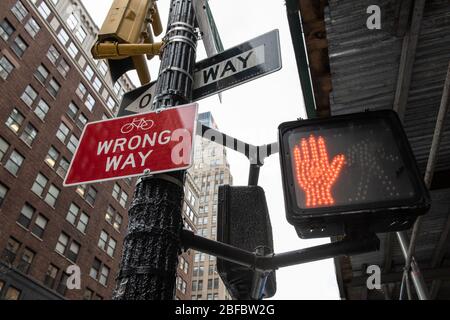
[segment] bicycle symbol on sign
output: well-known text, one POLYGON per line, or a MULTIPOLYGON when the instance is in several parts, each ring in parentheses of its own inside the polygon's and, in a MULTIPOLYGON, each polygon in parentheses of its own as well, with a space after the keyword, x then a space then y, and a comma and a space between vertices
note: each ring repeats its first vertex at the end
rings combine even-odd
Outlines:
POLYGON ((121 133, 126 134, 131 132, 134 130, 139 130, 146 131, 151 129, 154 125, 155 124, 153 120, 149 120, 134 118, 132 122, 125 124, 121 129, 121 133))

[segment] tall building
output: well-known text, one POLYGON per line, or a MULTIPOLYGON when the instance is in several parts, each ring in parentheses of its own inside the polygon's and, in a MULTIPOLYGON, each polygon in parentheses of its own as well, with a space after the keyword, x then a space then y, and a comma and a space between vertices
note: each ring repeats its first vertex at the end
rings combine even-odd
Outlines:
POLYGON ((0 252, 0 299, 107 299, 111 297, 119 264, 123 240, 127 225, 127 210, 134 187, 134 181, 128 180, 65 188, 62 182, 84 126, 89 121, 111 118, 116 114, 121 96, 134 86, 125 76, 114 87, 111 83, 106 62, 92 60, 89 50, 95 39, 98 28, 79 0, 1 0, 0 5, 0 252), (67 267, 78 265, 81 271, 81 290, 67 290, 67 267))
MULTIPOLYGON (((196 231, 198 235, 215 240, 217 237, 217 221, 218 189, 219 185, 228 184, 232 185, 232 178, 229 164, 226 157, 226 148, 222 146, 198 136, 196 140, 194 166, 190 169, 190 173, 199 189, 199 201, 198 218, 196 222, 196 231)), ((225 300, 230 299, 227 289, 221 280, 217 271, 216 262, 216 257, 199 252, 195 252, 193 268, 192 272, 191 295, 191 300, 225 300)), ((218 129, 211 112, 199 114, 199 122, 212 128, 218 129)))
MULTIPOLYGON (((183 216, 184 228, 193 232, 196 232, 196 228, 195 224, 198 220, 199 200, 200 191, 197 185, 194 181, 192 174, 188 172, 186 176, 186 180, 184 188, 185 197, 183 205, 183 216)), ((188 250, 179 256, 179 261, 176 282, 176 291, 175 298, 178 300, 191 300, 192 285, 191 287, 194 256, 194 252, 192 250, 188 250)))

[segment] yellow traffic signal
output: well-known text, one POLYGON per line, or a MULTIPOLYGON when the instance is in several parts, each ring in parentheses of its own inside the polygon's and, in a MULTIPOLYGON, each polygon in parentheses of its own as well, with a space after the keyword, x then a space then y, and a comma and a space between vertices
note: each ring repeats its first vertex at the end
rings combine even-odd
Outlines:
POLYGON ((151 59, 160 52, 163 43, 154 43, 153 34, 158 37, 162 32, 162 26, 156 2, 156 0, 114 0, 112 5, 98 35, 98 39, 91 50, 95 59, 107 59, 110 69, 113 81, 114 83, 126 72, 135 68, 142 84, 150 83, 150 74, 146 62, 146 58, 151 59), (149 29, 151 24, 153 31, 149 29))

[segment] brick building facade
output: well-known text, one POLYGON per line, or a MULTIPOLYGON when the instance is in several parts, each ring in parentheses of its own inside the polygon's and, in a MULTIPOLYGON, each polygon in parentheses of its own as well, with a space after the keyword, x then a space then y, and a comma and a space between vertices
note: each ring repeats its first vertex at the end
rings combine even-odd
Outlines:
POLYGON ((134 187, 134 181, 125 180, 78 187, 64 188, 62 181, 85 124, 90 121, 111 118, 116 112, 122 94, 133 87, 129 79, 124 78, 114 87, 108 79, 106 63, 91 60, 88 50, 94 41, 97 28, 90 18, 80 1, 46 0, 5 0, 0 2, 0 200, 0 298, 7 299, 107 299, 111 297, 122 249, 122 244, 127 225, 127 210, 134 187), (67 266, 78 265, 81 270, 81 290, 66 290, 67 266))

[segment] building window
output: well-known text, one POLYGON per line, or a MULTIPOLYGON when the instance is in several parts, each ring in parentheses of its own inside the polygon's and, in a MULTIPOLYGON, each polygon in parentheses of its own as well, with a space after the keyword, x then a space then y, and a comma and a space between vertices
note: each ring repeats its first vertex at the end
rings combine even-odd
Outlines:
POLYGON ((21 294, 21 290, 18 289, 12 286, 10 286, 7 290, 5 294, 4 300, 19 300, 21 294))
POLYGON ((40 30, 40 26, 39 25, 34 18, 30 18, 25 26, 26 31, 27 31, 32 38, 34 38, 40 30))
POLYGON ((95 258, 92 266, 90 270, 90 276, 94 279, 101 283, 102 285, 106 286, 107 283, 110 270, 107 266, 103 265, 99 259, 95 258))
POLYGON ((84 74, 88 80, 89 81, 91 80, 94 75, 94 72, 90 65, 87 65, 85 70, 84 73, 84 74))
POLYGON ((94 294, 94 292, 88 288, 87 287, 83 295, 83 300, 93 300, 94 294))
POLYGON ((34 74, 37 79, 43 84, 44 84, 47 79, 49 75, 49 72, 45 66, 41 64, 37 69, 35 73, 34 74))
POLYGON ((89 216, 85 213, 81 211, 79 207, 73 203, 72 203, 69 209, 66 218, 67 222, 68 221, 77 228, 80 232, 85 233, 89 220, 89 216))
POLYGON ((98 279, 98 275, 101 267, 101 261, 96 258, 95 258, 92 266, 90 270, 90 277, 91 277, 96 280, 98 279))
POLYGON ((44 190, 48 182, 48 178, 47 178, 43 175, 40 173, 38 173, 38 174, 33 185, 31 189, 34 193, 40 197, 42 197, 44 190))
POLYGON ((79 22, 77 18, 76 18, 74 14, 72 14, 68 17, 67 22, 67 24, 69 28, 69 29, 73 31, 77 26, 79 22))
POLYGON ((76 93, 80 99, 84 101, 84 96, 86 95, 87 91, 86 87, 81 83, 80 83, 77 88, 76 93))
POLYGON ((184 273, 187 274, 189 273, 189 263, 182 257, 181 257, 180 261, 180 265, 181 271, 182 269, 184 273))
POLYGON ((11 11, 16 17, 20 22, 22 22, 24 18, 28 15, 28 11, 20 0, 16 2, 16 3, 11 9, 11 11))
POLYGON ((22 141, 24 141, 30 147, 37 136, 38 132, 36 128, 30 123, 28 123, 25 127, 25 128, 20 137, 22 141))
POLYGON ((73 42, 71 42, 68 47, 68 51, 70 56, 75 59, 79 52, 78 48, 76 46, 73 42))
POLYGON ((38 11, 40 14, 44 19, 45 21, 48 18, 51 12, 50 9, 45 2, 46 1, 42 1, 38 8, 38 11))
POLYGON ((52 184, 49 188, 47 194, 44 199, 45 202, 49 205, 54 208, 55 206, 55 204, 59 195, 60 191, 56 186, 52 184))
POLYGON ((57 61, 59 59, 60 55, 59 51, 52 45, 51 45, 47 53, 47 57, 55 66, 57 61))
POLYGON ((36 91, 29 85, 25 88, 25 89, 21 96, 21 100, 28 106, 31 107, 38 95, 36 91))
POLYGON ((68 211, 68 213, 66 217, 66 220, 70 222, 73 225, 75 225, 76 221, 77 218, 80 210, 80 208, 73 203, 72 203, 68 211))
POLYGON ((107 100, 107 105, 110 110, 114 110, 116 106, 116 103, 114 99, 110 96, 109 96, 107 100))
POLYGON ((9 61, 10 60, 3 56, 0 59, 0 77, 4 80, 6 80, 9 76, 13 70, 14 68, 13 64, 9 61))
POLYGON ((11 49, 15 52, 18 57, 22 57, 25 51, 28 47, 28 46, 21 36, 17 36, 11 46, 11 49))
POLYGON ((63 57, 59 63, 57 67, 58 72, 65 78, 68 74, 70 70, 70 67, 66 60, 63 57))
POLYGON ((86 231, 87 226, 89 222, 89 217, 86 213, 82 212, 80 216, 79 220, 76 227, 80 232, 85 233, 86 231))
POLYGON ((5 167, 9 172, 15 176, 17 176, 18 171, 19 171, 22 164, 25 159, 23 156, 16 151, 14 150, 11 154, 7 162, 6 161, 5 167))
POLYGON ((31 189, 35 194, 44 199, 45 202, 52 207, 55 207, 55 204, 59 195, 60 191, 55 185, 51 184, 46 193, 44 191, 49 181, 47 177, 40 173, 39 172, 34 183, 31 189))
MULTIPOLYGON (((107 65, 104 61, 100 61, 98 64, 98 69, 100 70, 100 74, 103 76, 106 76, 108 70, 108 66, 107 65)), ((119 90, 115 93, 118 94, 120 90, 120 83, 119 86, 119 90)))
POLYGON ((65 122, 61 122, 60 126, 56 134, 57 138, 63 143, 65 144, 65 142, 70 131, 70 129, 63 123, 65 122))
POLYGON ((15 31, 14 27, 10 24, 8 20, 4 19, 0 24, 0 36, 4 41, 8 41, 10 37, 14 32, 15 31))
POLYGON ((94 187, 85 185, 79 185, 76 190, 79 195, 84 199, 92 206, 94 206, 95 200, 97 195, 97 191, 94 187))
POLYGON ((38 215, 33 226, 31 230, 31 232, 39 238, 43 239, 43 235, 46 227, 48 223, 48 219, 41 215, 38 215))
POLYGON ((50 288, 53 288, 57 276, 59 272, 59 269, 53 265, 51 263, 48 268, 47 272, 44 279, 44 285, 45 285, 50 288))
POLYGON ((109 206, 107 210, 107 212, 105 216, 105 220, 109 223, 113 225, 114 229, 119 232, 122 224, 123 219, 122 217, 113 207, 109 206))
POLYGON ((72 241, 72 242, 67 253, 66 257, 73 262, 76 262, 77 260, 80 249, 80 244, 74 241, 72 241))
POLYGON ((103 250, 105 250, 106 245, 108 238, 108 234, 104 231, 103 230, 100 234, 98 245, 98 247, 102 249, 103 250))
POLYGON ((95 77, 94 82, 93 80, 93 85, 94 89, 98 92, 102 91, 101 90, 102 85, 101 82, 98 77, 95 77))
POLYGON ((1 206, 9 190, 7 187, 0 183, 0 206, 1 206))
POLYGON ((64 296, 66 294, 67 286, 67 281, 69 277, 69 276, 67 273, 63 272, 60 279, 59 283, 56 289, 57 292, 64 296))
POLYGON ((215 271, 215 265, 210 264, 208 268, 208 275, 213 275, 215 271))
POLYGON ((60 154, 52 145, 49 150, 44 160, 51 168, 54 168, 58 159, 60 155, 60 154))
POLYGON ((12 265, 14 262, 18 251, 21 245, 22 244, 13 238, 9 238, 6 247, 3 252, 1 257, 2 261, 3 261, 9 265, 12 265))
POLYGON ((112 194, 115 199, 120 203, 122 207, 126 208, 126 206, 128 198, 128 194, 122 190, 122 189, 119 184, 116 183, 114 186, 112 194))
POLYGON ((3 158, 10 146, 9 143, 2 138, 0 136, 0 161, 4 159, 3 158))
POLYGON ((65 252, 69 241, 69 237, 64 233, 61 233, 58 239, 55 250, 59 253, 63 255, 64 255, 65 252))
POLYGON ((75 121, 77 115, 79 111, 79 108, 72 102, 71 102, 67 111, 67 115, 73 120, 75 121))
POLYGON ((48 92, 51 93, 49 94, 55 98, 56 98, 57 95, 60 89, 60 85, 53 77, 49 82, 46 87, 48 92))
POLYGON ((114 256, 115 250, 117 243, 112 237, 110 237, 108 233, 103 230, 100 234, 99 240, 98 243, 98 247, 107 252, 108 255, 112 257, 114 256))
POLYGON ((87 32, 84 29, 84 28, 80 26, 75 33, 76 38, 81 42, 79 43, 83 43, 85 40, 87 36, 87 32))
POLYGON ((6 126, 10 128, 13 132, 17 134, 21 127, 24 121, 24 117, 17 109, 13 109, 6 122, 6 126))
POLYGON ((39 119, 43 121, 45 118, 49 110, 49 106, 45 101, 41 99, 37 105, 34 112, 39 119))
POLYGON ((34 258, 35 254, 34 252, 27 248, 25 248, 23 252, 20 260, 17 266, 17 269, 26 274, 28 274, 29 271, 34 258))
POLYGON ((88 109, 92 112, 95 105, 95 100, 92 96, 91 94, 88 94, 86 98, 85 105, 88 109))
POLYGON ((69 37, 67 33, 64 29, 61 29, 58 34, 57 36, 58 40, 62 43, 63 46, 65 46, 69 40, 69 37))
POLYGON ((83 114, 81 113, 78 117, 76 121, 76 123, 77 127, 81 129, 82 130, 87 123, 88 121, 87 117, 83 114))
POLYGON ((63 157, 63 158, 60 159, 58 167, 56 170, 57 174, 61 177, 64 178, 69 168, 70 163, 69 162, 68 160, 63 157))
POLYGON ((177 277, 176 282, 176 286, 178 290, 184 294, 186 294, 186 290, 187 284, 181 277, 177 277))
POLYGON ((18 219, 17 222, 24 227, 28 229, 31 223, 35 210, 34 208, 27 204, 25 204, 22 208, 18 219))

